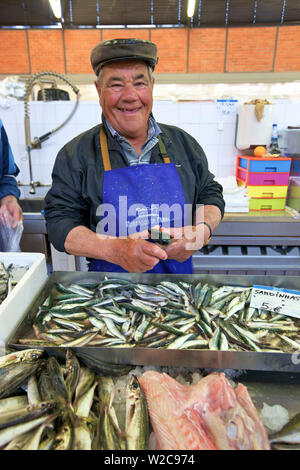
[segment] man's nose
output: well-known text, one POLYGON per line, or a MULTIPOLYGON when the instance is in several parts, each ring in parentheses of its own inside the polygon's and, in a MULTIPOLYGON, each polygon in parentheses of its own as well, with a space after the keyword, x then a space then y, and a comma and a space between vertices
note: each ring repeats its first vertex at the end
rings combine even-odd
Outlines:
POLYGON ((123 87, 123 89, 122 98, 128 100, 135 100, 137 97, 137 93, 134 86, 132 84, 128 83, 123 87))

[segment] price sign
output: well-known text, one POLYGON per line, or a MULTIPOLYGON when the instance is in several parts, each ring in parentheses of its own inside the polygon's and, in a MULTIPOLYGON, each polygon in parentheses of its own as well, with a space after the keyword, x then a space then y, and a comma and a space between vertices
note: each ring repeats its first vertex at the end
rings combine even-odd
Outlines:
POLYGON ((273 311, 274 313, 286 315, 298 318, 300 318, 300 292, 298 291, 280 288, 257 285, 254 285, 252 289, 252 294, 250 303, 250 307, 263 309, 273 311))

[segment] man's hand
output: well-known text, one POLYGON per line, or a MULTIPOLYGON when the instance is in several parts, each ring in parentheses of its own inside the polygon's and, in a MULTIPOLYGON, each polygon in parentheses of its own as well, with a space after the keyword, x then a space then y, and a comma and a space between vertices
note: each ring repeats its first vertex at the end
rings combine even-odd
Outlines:
POLYGON ((12 219, 11 224, 12 228, 15 228, 18 224, 19 222, 23 220, 23 215, 22 210, 20 206, 16 197, 11 195, 8 195, 1 199, 0 204, 0 215, 4 215, 6 211, 8 212, 12 219))
POLYGON ((161 260, 166 260, 168 256, 167 252, 159 246, 144 239, 135 239, 129 238, 125 239, 118 238, 110 240, 110 253, 108 261, 119 265, 124 269, 130 272, 145 272, 154 268, 157 263, 161 260))
POLYGON ((207 226, 203 224, 200 224, 196 226, 187 226, 180 228, 162 229, 163 232, 168 233, 174 240, 167 246, 158 245, 164 249, 167 254, 169 259, 174 259, 179 262, 183 262, 190 258, 191 256, 205 245, 210 235, 209 230, 207 226))
POLYGON ((158 245, 146 240, 148 237, 148 231, 134 234, 127 238, 109 237, 105 235, 96 233, 83 226, 77 226, 70 231, 67 236, 65 242, 65 249, 68 254, 72 254, 78 256, 84 256, 89 258, 100 259, 119 265, 124 269, 130 272, 144 272, 153 269, 156 264, 161 260, 166 260, 168 257, 167 253, 158 245))

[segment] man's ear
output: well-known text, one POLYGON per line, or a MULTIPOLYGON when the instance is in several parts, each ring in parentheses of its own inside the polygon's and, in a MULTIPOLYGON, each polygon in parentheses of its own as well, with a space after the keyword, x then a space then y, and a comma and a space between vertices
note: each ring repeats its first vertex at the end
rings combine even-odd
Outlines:
POLYGON ((98 80, 95 80, 94 83, 97 90, 97 92, 100 100, 101 91, 101 88, 98 80))

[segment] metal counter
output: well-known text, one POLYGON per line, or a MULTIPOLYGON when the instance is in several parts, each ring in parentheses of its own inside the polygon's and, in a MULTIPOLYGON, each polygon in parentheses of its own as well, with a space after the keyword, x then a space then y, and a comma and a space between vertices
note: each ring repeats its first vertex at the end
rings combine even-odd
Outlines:
POLYGON ((300 276, 300 214, 288 208, 284 211, 237 213, 233 214, 225 213, 223 220, 215 231, 209 244, 193 256, 195 273, 215 273, 222 274, 263 275, 300 276))
MULTIPOLYGON (((224 218, 214 233, 209 245, 201 250, 193 256, 194 269, 195 273, 250 274, 294 276, 300 275, 300 216, 297 212, 286 209, 285 211, 273 212, 225 213, 224 218)), ((47 236, 45 219, 41 211, 44 206, 44 198, 29 198, 20 200, 24 213, 24 231, 21 243, 21 249, 25 252, 40 252, 46 254, 46 259, 50 264, 51 254, 50 246, 47 236)), ((52 250, 52 264, 54 270, 68 270, 70 265, 72 270, 79 264, 75 262, 75 257, 52 250), (69 262, 71 257, 74 262, 69 262)))
MULTIPOLYGON (((78 347, 73 349, 79 357, 89 365, 97 366, 97 359, 115 364, 177 366, 219 369, 244 369, 251 370, 285 372, 293 373, 300 372, 300 352, 292 354, 276 352, 261 352, 194 350, 183 350, 135 348, 109 348, 87 347, 78 347)), ((9 342, 10 346, 21 349, 26 346, 18 344, 18 339, 26 336, 31 329, 32 321, 39 307, 54 287, 55 282, 69 283, 88 280, 99 281, 103 279, 105 275, 109 278, 116 278, 129 279, 134 282, 151 283, 157 283, 168 278, 174 280, 183 280, 187 282, 201 281, 219 286, 223 285, 250 286, 257 284, 300 290, 300 279, 295 277, 257 276, 191 275, 131 274, 101 273, 93 272, 89 273, 77 272, 54 272, 41 290, 34 304, 24 314, 22 323, 16 326, 16 330, 12 334, 9 342)), ((51 353, 63 348, 44 348, 51 353)))
POLYGON ((284 211, 273 211, 259 212, 253 211, 246 213, 225 213, 222 221, 215 231, 211 240, 210 244, 221 245, 273 245, 300 246, 300 214, 292 210, 287 209, 284 211))

